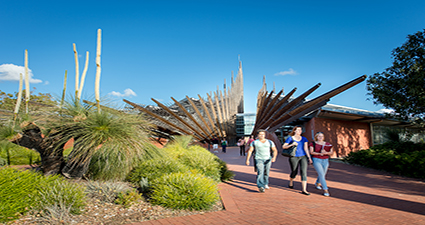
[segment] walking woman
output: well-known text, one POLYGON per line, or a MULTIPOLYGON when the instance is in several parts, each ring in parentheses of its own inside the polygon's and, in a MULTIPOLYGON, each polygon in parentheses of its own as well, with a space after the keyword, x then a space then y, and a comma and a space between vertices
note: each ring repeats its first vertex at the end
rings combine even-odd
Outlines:
POLYGON ((324 191, 324 196, 330 196, 327 185, 325 177, 329 166, 329 158, 333 153, 333 146, 329 143, 325 141, 325 135, 321 132, 317 132, 314 138, 315 142, 310 143, 309 147, 310 149, 310 153, 313 158, 313 165, 318 175, 318 177, 315 183, 316 188, 324 191))
POLYGON ((298 167, 300 168, 302 188, 302 194, 309 195, 311 194, 307 190, 307 168, 309 163, 312 163, 308 149, 308 141, 306 137, 301 136, 302 132, 302 127, 298 126, 295 126, 289 135, 290 135, 286 140, 282 148, 286 149, 292 146, 296 146, 296 153, 294 157, 290 157, 289 160, 291 171, 288 188, 293 188, 293 182, 298 172, 298 167))

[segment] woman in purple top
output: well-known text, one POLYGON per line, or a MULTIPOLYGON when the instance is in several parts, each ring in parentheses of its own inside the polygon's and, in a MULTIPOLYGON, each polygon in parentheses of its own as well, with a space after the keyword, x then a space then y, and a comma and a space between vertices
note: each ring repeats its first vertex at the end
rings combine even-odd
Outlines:
POLYGON ((307 167, 310 162, 311 165, 312 161, 308 149, 308 141, 306 137, 301 136, 302 132, 302 127, 298 126, 295 126, 287 139, 282 147, 286 149, 292 146, 297 146, 295 156, 289 158, 290 168, 291 166, 291 171, 288 188, 293 188, 293 181, 297 174, 298 168, 299 166, 301 172, 302 194, 309 195, 311 194, 307 190, 307 167))

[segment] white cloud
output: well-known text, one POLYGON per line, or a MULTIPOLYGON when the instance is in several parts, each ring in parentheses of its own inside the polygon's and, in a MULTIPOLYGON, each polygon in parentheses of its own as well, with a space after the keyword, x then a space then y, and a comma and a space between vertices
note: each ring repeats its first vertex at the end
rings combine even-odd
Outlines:
POLYGON ((376 112, 381 113, 388 113, 388 114, 396 112, 392 109, 381 109, 376 112))
POLYGON ((294 75, 292 76, 297 75, 297 72, 291 68, 287 71, 283 71, 273 74, 276 76, 294 75))
MULTIPOLYGON (((20 75, 18 74, 22 73, 24 81, 25 79, 25 69, 23 66, 19 66, 12 64, 3 64, 1 65, 0 66, 0 81, 19 81, 20 77, 20 75)), ((28 68, 29 82, 32 83, 42 83, 42 80, 36 79, 33 78, 33 74, 31 70, 29 69, 28 68)))
POLYGON ((44 84, 45 85, 49 85, 50 84, 49 81, 45 81, 44 84))
POLYGON ((128 88, 126 89, 125 89, 123 94, 119 92, 113 91, 110 93, 108 94, 119 97, 124 97, 137 96, 135 92, 132 90, 128 88))

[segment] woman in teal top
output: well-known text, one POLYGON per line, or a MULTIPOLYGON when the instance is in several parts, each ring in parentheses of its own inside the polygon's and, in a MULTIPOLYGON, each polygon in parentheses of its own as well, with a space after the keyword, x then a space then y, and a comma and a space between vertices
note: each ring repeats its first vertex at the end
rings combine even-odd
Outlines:
POLYGON ((292 146, 297 146, 296 153, 294 157, 290 157, 289 160, 291 171, 289 182, 289 188, 293 188, 293 181, 296 176, 298 171, 298 167, 300 168, 301 176, 302 190, 302 194, 309 195, 311 194, 307 190, 307 167, 310 162, 311 165, 312 161, 308 149, 308 141, 306 137, 301 136, 302 132, 302 127, 298 126, 295 126, 287 139, 282 147, 286 149, 292 146))

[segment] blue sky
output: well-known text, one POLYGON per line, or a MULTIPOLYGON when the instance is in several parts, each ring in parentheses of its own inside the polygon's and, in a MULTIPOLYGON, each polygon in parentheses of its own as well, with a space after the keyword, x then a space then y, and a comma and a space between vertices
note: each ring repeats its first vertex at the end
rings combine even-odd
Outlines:
MULTIPOLYGON (((277 90, 283 89, 288 92, 297 86, 296 97, 319 82, 323 85, 309 97, 315 97, 360 76, 381 72, 392 64, 391 51, 405 42, 407 35, 425 29, 425 0, 389 1, 231 1, 15 1, 1 1, 0 17, 0 91, 15 92, 18 88, 18 73, 24 65, 24 50, 29 50, 29 67, 32 73, 31 87, 35 87, 38 92, 51 93, 58 97, 62 92, 64 72, 68 71, 68 95, 75 92, 75 65, 72 43, 76 44, 79 55, 80 73, 82 73, 86 51, 90 52, 89 67, 82 98, 93 99, 94 93, 96 42, 97 29, 102 29, 102 54, 101 95, 123 105, 122 98, 141 104, 156 104, 149 98, 154 98, 164 103, 172 102, 170 96, 180 100, 186 96, 195 97, 199 94, 205 98, 207 92, 223 89, 224 79, 229 85, 232 71, 237 74, 239 54, 242 62, 244 76, 245 112, 255 112, 256 97, 265 74, 269 92, 275 84, 277 90)), ((331 99, 330 103, 374 111, 383 109, 367 100, 366 84, 363 83, 331 99)))

